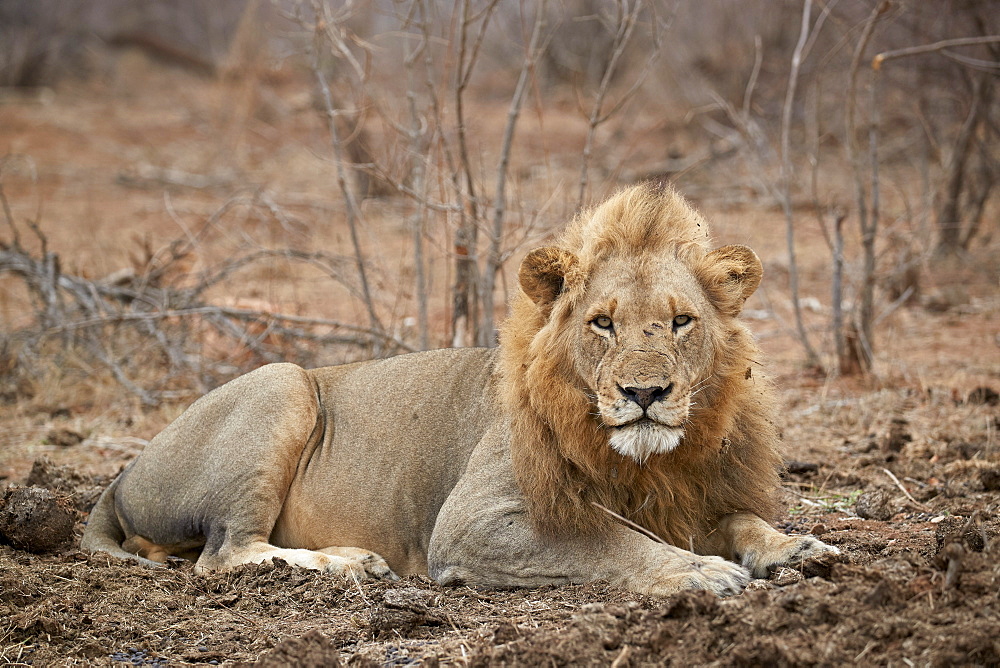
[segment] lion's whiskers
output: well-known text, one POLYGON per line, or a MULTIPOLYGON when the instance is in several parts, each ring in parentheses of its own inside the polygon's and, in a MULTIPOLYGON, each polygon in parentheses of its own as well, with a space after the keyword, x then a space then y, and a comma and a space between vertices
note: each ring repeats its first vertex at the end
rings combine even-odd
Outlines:
POLYGON ((714 375, 705 378, 695 383, 692 387, 692 394, 704 388, 709 383, 714 379, 714 375))

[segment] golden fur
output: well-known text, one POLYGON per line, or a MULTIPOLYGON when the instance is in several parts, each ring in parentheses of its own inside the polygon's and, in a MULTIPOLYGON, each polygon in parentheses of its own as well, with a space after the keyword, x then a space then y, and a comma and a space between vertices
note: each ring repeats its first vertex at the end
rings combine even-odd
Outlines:
MULTIPOLYGON (((594 415, 593 401, 574 367, 573 314, 586 308, 583 301, 588 276, 594 267, 623 259, 677 257, 697 275, 711 278, 720 268, 707 259, 708 225, 673 189, 647 185, 624 191, 596 209, 579 214, 555 245, 577 258, 565 273, 563 292, 550 315, 523 292, 513 301, 512 314, 501 328, 502 399, 512 419, 512 456, 517 479, 539 525, 549 530, 592 531, 607 522, 609 516, 593 504, 598 503, 677 545, 699 544, 712 529, 710 523, 731 512, 748 511, 766 518, 773 516, 780 461, 771 390, 760 377, 749 378, 760 354, 747 329, 735 319, 736 307, 719 320, 720 330, 709 332, 714 342, 710 378, 699 394, 700 405, 685 427, 684 446, 641 463, 608 448, 608 435, 594 415)), ((727 296, 716 288, 715 303, 726 303, 727 296)), ((715 289, 718 281, 703 282, 715 289)))

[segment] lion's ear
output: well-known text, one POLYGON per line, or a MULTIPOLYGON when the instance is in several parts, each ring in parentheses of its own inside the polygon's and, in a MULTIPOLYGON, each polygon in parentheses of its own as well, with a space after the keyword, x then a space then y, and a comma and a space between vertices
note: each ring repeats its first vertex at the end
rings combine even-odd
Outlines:
POLYGON ((739 245, 728 245, 707 254, 699 267, 698 275, 711 300, 721 312, 734 316, 739 314, 746 300, 758 287, 764 274, 761 262, 755 252, 747 246, 739 245))
POLYGON ((535 304, 544 309, 552 304, 563 290, 566 276, 577 263, 577 257, 571 252, 554 247, 542 247, 530 251, 520 265, 519 280, 522 290, 535 304))

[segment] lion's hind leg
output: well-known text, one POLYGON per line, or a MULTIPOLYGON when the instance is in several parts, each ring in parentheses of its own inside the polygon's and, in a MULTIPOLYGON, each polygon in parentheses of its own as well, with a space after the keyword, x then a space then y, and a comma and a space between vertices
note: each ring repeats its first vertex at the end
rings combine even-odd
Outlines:
POLYGON ((243 564, 262 563, 280 559, 291 565, 361 580, 377 577, 396 577, 382 557, 372 552, 356 548, 331 547, 318 550, 279 547, 263 540, 255 540, 239 546, 227 545, 217 550, 206 548, 196 562, 195 569, 197 573, 228 570, 243 564))

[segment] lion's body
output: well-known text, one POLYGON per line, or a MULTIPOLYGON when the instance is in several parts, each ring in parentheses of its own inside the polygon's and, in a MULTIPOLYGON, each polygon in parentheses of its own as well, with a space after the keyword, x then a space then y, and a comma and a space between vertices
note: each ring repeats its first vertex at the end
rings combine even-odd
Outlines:
MULTIPOLYGON (((263 490, 261 502, 278 513, 269 541, 279 547, 316 549, 334 546, 354 546, 379 553, 398 574, 427 573, 427 550, 437 513, 457 481, 490 416, 495 349, 449 349, 308 371, 291 364, 269 365, 244 376, 203 397, 156 437, 124 475, 115 500, 127 534, 138 533, 157 545, 176 544, 209 533, 207 523, 232 520, 241 509, 234 504, 225 517, 215 517, 214 499, 205 490, 233 488, 248 481, 263 481, 283 470, 279 489, 263 490), (170 504, 169 514, 149 499, 159 499, 170 504), (233 429, 242 427, 257 432, 241 437, 233 429), (434 391, 415 393, 413 388, 430 388, 434 391), (263 425, 272 433, 259 434, 263 425)), ((243 493, 238 498, 252 505, 243 493)))
POLYGON ((500 350, 445 350, 307 371, 293 365, 270 365, 231 382, 201 399, 156 438, 104 494, 85 533, 83 548, 160 562, 169 554, 197 556, 199 569, 217 569, 279 557, 301 566, 354 574, 428 573, 440 581, 524 586, 601 579, 658 595, 693 586, 731 593, 746 583, 747 572, 737 564, 659 543, 611 518, 615 514, 679 546, 738 561, 758 575, 774 565, 835 551, 814 539, 779 535, 760 518, 772 514, 780 460, 770 388, 753 369, 759 355, 748 332, 735 317, 760 280, 760 263, 749 249, 734 246, 708 252, 705 222, 672 191, 639 186, 575 220, 557 246, 533 251, 521 265, 521 292, 502 331, 500 350))

